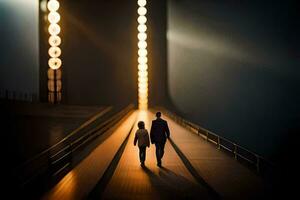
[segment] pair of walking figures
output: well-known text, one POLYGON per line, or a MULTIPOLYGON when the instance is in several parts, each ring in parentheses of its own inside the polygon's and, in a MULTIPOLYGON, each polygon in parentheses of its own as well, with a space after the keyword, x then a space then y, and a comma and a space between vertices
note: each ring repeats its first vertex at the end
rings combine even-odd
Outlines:
MULTIPOLYGON (((161 118, 161 112, 157 112, 156 115, 156 119, 152 121, 151 129, 150 132, 150 136, 151 144, 155 144, 156 150, 157 167, 161 167, 162 165, 162 158, 164 154, 164 150, 165 144, 167 140, 170 136, 170 133, 168 125, 166 121, 161 118)), ((146 152, 146 148, 151 146, 150 145, 149 136, 147 129, 145 129, 145 124, 143 121, 139 121, 138 124, 138 129, 135 134, 134 143, 134 145, 138 144, 139 150, 139 156, 141 164, 141 166, 145 166, 146 152)))

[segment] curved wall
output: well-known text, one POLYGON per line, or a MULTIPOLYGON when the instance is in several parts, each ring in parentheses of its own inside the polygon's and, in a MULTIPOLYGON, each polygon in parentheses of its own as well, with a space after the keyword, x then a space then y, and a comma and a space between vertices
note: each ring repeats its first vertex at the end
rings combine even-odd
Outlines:
POLYGON ((299 15, 296 9, 297 4, 287 1, 274 1, 270 2, 266 1, 203 1, 193 0, 189 1, 172 0, 168 2, 168 66, 169 91, 173 102, 183 116, 218 134, 234 141, 273 160, 286 148, 294 135, 299 129, 299 107, 300 93, 299 88, 300 80, 299 15))

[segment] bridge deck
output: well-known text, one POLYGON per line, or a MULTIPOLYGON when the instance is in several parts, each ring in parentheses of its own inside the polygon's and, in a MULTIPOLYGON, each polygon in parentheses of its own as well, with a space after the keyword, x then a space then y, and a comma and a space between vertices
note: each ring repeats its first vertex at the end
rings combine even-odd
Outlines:
POLYGON ((222 197, 228 199, 255 199, 261 196, 266 190, 265 185, 260 177, 250 170, 222 151, 218 150, 216 145, 209 143, 202 138, 179 125, 166 116, 165 118, 168 122, 172 135, 173 140, 196 170, 201 177, 222 197))
MULTIPOLYGON (((130 138, 118 165, 112 178, 103 194, 102 199, 196 199, 200 198, 205 199, 210 199, 205 187, 198 184, 194 178, 185 167, 184 165, 168 141, 165 147, 165 156, 163 159, 163 168, 159 168, 156 166, 155 147, 153 144, 147 150, 145 166, 147 167, 143 168, 140 165, 138 155, 138 147, 134 146, 133 143, 134 136, 136 129, 136 125, 130 136, 130 138)), ((151 125, 151 121, 154 117, 152 113, 148 112, 139 114, 138 119, 144 121, 148 131, 151 125)))
MULTIPOLYGON (((155 146, 151 145, 147 150, 146 167, 142 168, 139 163, 138 152, 138 148, 132 144, 136 127, 136 123, 131 133, 128 142, 116 168, 105 187, 99 198, 108 199, 207 199, 213 198, 206 184, 201 184, 194 174, 192 175, 172 146, 168 141, 165 148, 165 154, 163 160, 163 168, 156 167, 155 146)), ((168 122, 171 133, 171 137, 192 166, 206 183, 223 198, 228 199, 253 198, 257 194, 261 194, 263 189, 263 183, 261 179, 248 169, 223 152, 218 150, 211 144, 204 141, 203 139, 183 128, 167 117, 163 116, 168 122)), ((44 197, 44 199, 86 199, 95 186, 105 172, 118 149, 128 133, 136 115, 138 120, 144 120, 146 124, 146 128, 150 131, 151 121, 154 117, 152 112, 143 113, 137 111, 127 119, 115 130, 113 134, 109 137, 75 168, 70 172, 49 192, 44 197)))

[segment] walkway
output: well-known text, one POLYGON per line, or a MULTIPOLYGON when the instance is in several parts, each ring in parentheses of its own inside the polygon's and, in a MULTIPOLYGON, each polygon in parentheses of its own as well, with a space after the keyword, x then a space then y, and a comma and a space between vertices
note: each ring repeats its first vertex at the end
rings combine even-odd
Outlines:
POLYGON ((139 163, 138 156, 138 147, 133 146, 133 140, 137 125, 137 121, 141 120, 145 121, 147 130, 150 130, 151 122, 155 117, 153 113, 148 112, 137 111, 130 116, 101 144, 86 158, 68 174, 50 191, 45 195, 43 199, 82 199, 91 198, 90 193, 99 195, 91 197, 99 199, 211 199, 216 198, 215 192, 223 199, 253 199, 264 193, 264 185, 261 178, 229 156, 201 138, 180 126, 170 119, 163 115, 163 118, 167 120, 171 131, 171 137, 187 161, 183 162, 181 158, 177 153, 169 140, 165 148, 165 155, 163 159, 163 168, 156 167, 155 146, 151 145, 147 150, 146 167, 142 168, 139 163), (106 174, 113 158, 131 129, 134 122, 134 127, 131 132, 127 143, 119 161, 114 171, 112 171, 107 182, 103 184, 98 184, 102 181, 101 177, 106 174))

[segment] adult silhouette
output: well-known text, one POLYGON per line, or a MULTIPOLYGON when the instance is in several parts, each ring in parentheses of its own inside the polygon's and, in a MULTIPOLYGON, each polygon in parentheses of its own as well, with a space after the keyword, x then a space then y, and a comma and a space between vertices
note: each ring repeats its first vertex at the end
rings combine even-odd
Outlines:
POLYGON ((153 120, 152 123, 150 133, 151 144, 155 144, 156 148, 156 154, 157 162, 157 166, 161 167, 162 163, 161 164, 161 160, 164 154, 164 149, 167 138, 169 138, 170 134, 169 128, 167 122, 161 118, 161 112, 157 112, 156 115, 157 119, 153 120))

